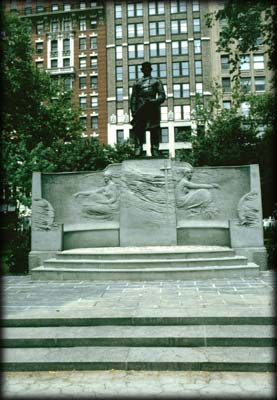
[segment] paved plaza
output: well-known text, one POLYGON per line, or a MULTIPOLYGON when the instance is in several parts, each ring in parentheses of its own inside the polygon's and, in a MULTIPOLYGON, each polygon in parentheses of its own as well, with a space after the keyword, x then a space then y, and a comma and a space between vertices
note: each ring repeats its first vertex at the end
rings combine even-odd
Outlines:
MULTIPOLYGON (((5 276, 2 281, 3 285, 3 311, 5 319, 14 318, 19 319, 28 318, 115 317, 191 317, 195 316, 212 317, 252 317, 269 316, 273 315, 275 277, 271 271, 264 271, 257 278, 215 279, 191 281, 133 282, 120 281, 116 282, 60 281, 32 281, 29 276, 5 276)), ((83 396, 91 398, 123 397, 185 398, 274 398, 273 374, 261 372, 218 372, 196 371, 68 371, 26 372, 5 372, 3 382, 3 398, 52 398, 79 398, 83 396)))

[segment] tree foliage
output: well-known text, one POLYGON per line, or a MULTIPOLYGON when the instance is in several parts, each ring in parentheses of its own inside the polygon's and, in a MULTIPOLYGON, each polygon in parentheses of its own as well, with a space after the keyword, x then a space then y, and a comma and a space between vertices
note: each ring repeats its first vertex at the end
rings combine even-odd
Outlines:
POLYGON ((269 62, 268 67, 273 69, 275 52, 274 41, 274 35, 275 11, 272 0, 247 0, 243 1, 237 0, 227 0, 223 8, 212 13, 206 15, 207 26, 211 27, 214 22, 218 21, 222 23, 222 31, 219 40, 217 41, 218 51, 222 51, 227 52, 230 56, 230 61, 232 65, 232 72, 236 72, 235 77, 239 72, 240 55, 248 52, 257 50, 260 44, 265 44, 265 51, 269 56, 269 62))

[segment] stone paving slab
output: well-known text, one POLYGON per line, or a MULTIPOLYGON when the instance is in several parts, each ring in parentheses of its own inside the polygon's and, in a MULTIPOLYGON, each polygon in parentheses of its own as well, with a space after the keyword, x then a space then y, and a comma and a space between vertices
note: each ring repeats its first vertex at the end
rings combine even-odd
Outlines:
POLYGON ((179 337, 190 338, 194 337, 199 338, 213 338, 217 337, 224 338, 269 338, 273 336, 273 327, 269 325, 206 325, 184 326, 130 326, 126 325, 118 326, 112 326, 107 325, 103 326, 87 326, 83 327, 77 326, 71 326, 69 330, 67 327, 52 327, 12 328, 4 328, 2 332, 2 339, 29 339, 58 338, 177 338, 179 337))
POLYGON ((249 371, 253 372, 258 371, 273 371, 274 367, 274 356, 273 349, 269 347, 196 347, 129 347, 125 346, 109 347, 104 346, 84 347, 77 347, 41 348, 17 348, 7 348, 3 354, 2 367, 4 371, 30 371, 51 370, 52 368, 56 370, 84 370, 89 369, 93 370, 110 369, 137 370, 192 370, 249 371))
POLYGON ((65 282, 47 281, 32 281, 30 276, 6 276, 2 279, 3 297, 3 317, 8 318, 62 318, 115 317, 185 317, 202 317, 219 316, 224 317, 273 316, 275 276, 271 271, 265 271, 255 278, 215 279, 192 281, 129 282, 125 281, 107 282, 69 281, 65 282))
POLYGON ((64 372, 60 371, 38 372, 8 372, 3 375, 3 394, 5 399, 20 399, 31 398, 35 399, 70 398, 101 398, 105 399, 110 398, 116 399, 133 398, 162 398, 166 399, 173 398, 202 399, 209 398, 221 400, 225 398, 240 399, 274 399, 273 374, 269 373, 221 372, 183 371, 115 371, 71 371, 64 372))

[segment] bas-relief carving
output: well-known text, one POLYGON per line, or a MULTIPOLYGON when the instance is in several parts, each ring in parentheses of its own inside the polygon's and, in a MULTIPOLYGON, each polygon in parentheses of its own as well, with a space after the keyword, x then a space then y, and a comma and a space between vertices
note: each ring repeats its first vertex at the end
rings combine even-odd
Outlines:
POLYGON ((176 167, 174 170, 175 179, 176 183, 175 188, 176 205, 177 209, 182 209, 187 211, 187 215, 191 217, 191 216, 202 215, 206 217, 211 218, 219 213, 219 209, 215 202, 213 197, 213 193, 208 189, 218 189, 221 187, 215 183, 208 184, 204 183, 191 182, 192 177, 193 173, 193 169, 191 165, 185 162, 182 167, 176 167))
POLYGON ((80 206, 82 214, 92 219, 96 219, 111 220, 119 213, 119 192, 117 184, 113 180, 113 176, 110 171, 104 171, 104 181, 105 185, 97 189, 89 191, 83 191, 75 193, 74 197, 76 201, 80 206))
POLYGON ((38 198, 40 199, 33 199, 32 221, 32 225, 35 230, 47 231, 52 230, 56 230, 60 227, 54 222, 55 217, 55 213, 54 209, 50 203, 46 200, 42 198, 38 198))
POLYGON ((237 209, 239 221, 238 223, 239 225, 248 226, 257 226, 259 222, 259 213, 258 196, 258 192, 256 191, 250 191, 241 198, 238 204, 238 208, 237 209))
POLYGON ((133 201, 137 201, 136 202, 137 207, 146 210, 151 211, 155 213, 160 214, 165 212, 165 207, 167 204, 167 198, 165 189, 166 183, 165 176, 156 174, 147 173, 143 172, 138 169, 129 169, 128 172, 125 172, 122 178, 122 184, 126 193, 132 196, 133 201))

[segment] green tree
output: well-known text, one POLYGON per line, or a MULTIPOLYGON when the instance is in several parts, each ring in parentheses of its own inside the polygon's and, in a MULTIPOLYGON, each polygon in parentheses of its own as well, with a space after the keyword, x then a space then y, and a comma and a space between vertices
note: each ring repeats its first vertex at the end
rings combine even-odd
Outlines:
POLYGON ((269 56, 269 62, 268 67, 273 68, 275 60, 274 33, 274 25, 276 22, 275 10, 273 1, 267 0, 247 0, 243 1, 237 0, 227 0, 223 8, 206 15, 206 24, 210 27, 217 21, 224 23, 222 27, 222 31, 219 40, 217 41, 218 51, 222 51, 227 52, 230 56, 230 61, 232 65, 231 72, 235 72, 234 78, 239 74, 239 67, 240 55, 248 52, 257 50, 260 44, 265 44, 265 51, 269 56))

